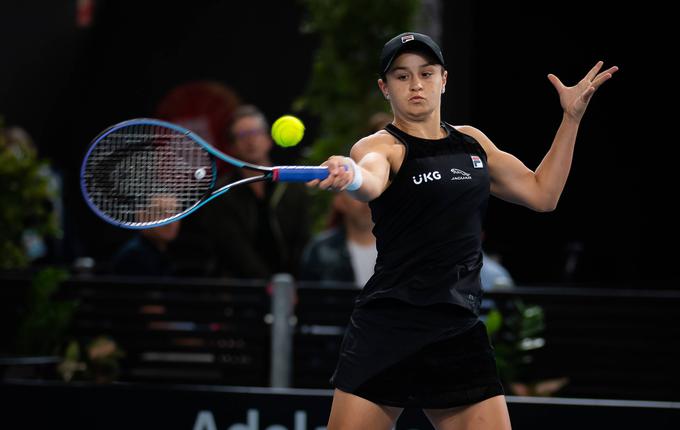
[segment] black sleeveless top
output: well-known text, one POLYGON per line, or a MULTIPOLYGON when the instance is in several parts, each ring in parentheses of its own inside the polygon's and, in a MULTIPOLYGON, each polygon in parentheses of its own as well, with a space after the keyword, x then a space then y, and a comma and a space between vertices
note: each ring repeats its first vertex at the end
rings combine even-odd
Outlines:
POLYGON ((370 202, 378 253, 374 274, 359 294, 355 304, 359 307, 377 298, 395 298, 418 306, 439 303, 451 303, 460 305, 478 314, 482 295, 479 275, 482 263, 481 242, 482 221, 485 215, 490 189, 486 153, 475 139, 460 132, 447 123, 441 123, 448 135, 441 139, 431 140, 411 136, 391 124, 384 128, 406 147, 406 154, 401 167, 386 190, 377 198, 370 202))

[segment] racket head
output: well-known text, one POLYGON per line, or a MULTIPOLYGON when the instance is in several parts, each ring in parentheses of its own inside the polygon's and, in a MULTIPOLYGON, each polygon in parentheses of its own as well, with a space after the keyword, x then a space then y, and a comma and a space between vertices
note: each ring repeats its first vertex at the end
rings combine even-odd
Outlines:
POLYGON ((214 188, 217 177, 217 171, 213 151, 217 151, 195 134, 190 131, 169 122, 146 118, 140 118, 122 122, 108 128, 94 139, 84 158, 80 174, 82 193, 89 207, 102 219, 116 226, 131 229, 142 229, 155 227, 174 222, 192 212, 206 200, 214 188))

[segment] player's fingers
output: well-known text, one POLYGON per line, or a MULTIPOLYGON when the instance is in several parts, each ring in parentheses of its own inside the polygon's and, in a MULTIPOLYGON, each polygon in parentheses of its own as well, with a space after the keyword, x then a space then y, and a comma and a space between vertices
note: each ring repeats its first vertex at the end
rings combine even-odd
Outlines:
POLYGON ((594 86, 591 86, 587 89, 586 89, 582 95, 582 100, 584 103, 588 103, 594 93, 596 89, 594 86))
POLYGON ((335 170, 332 165, 329 165, 329 175, 324 179, 319 182, 318 187, 322 189, 328 189, 333 186, 337 178, 336 168, 335 170))
POLYGON ((350 175, 344 168, 342 165, 336 172, 333 176, 333 180, 331 186, 330 184, 330 189, 334 191, 340 191, 344 189, 349 184, 350 180, 350 175))
POLYGON ((320 184, 317 185, 320 189, 325 190, 329 189, 333 184, 333 181, 324 180, 318 183, 320 184))
POLYGON ((340 173, 341 175, 341 167, 334 163, 334 164, 329 167, 329 176, 337 177, 340 173))
POLYGON ((348 181, 345 179, 340 177, 335 180, 331 186, 331 189, 336 190, 341 190, 347 185, 348 181))
POLYGON ((597 88, 598 87, 603 83, 611 78, 614 73, 618 70, 618 67, 614 66, 615 67, 612 67, 606 71, 601 73, 592 81, 592 85, 596 87, 597 88))
POLYGON ((351 181, 351 173, 346 172, 343 168, 343 171, 334 184, 334 187, 339 190, 341 190, 345 188, 351 181))
POLYGON ((591 69, 587 74, 585 78, 590 82, 594 79, 597 74, 602 67, 604 63, 603 61, 598 61, 591 69))
POLYGON ((552 74, 548 74, 548 79, 559 92, 564 86, 560 79, 555 75, 551 73, 552 74))
POLYGON ((348 184, 351 179, 348 167, 346 165, 345 157, 337 156, 332 156, 322 164, 328 168, 329 173, 327 178, 321 181, 318 185, 319 188, 334 191, 340 191, 348 184))

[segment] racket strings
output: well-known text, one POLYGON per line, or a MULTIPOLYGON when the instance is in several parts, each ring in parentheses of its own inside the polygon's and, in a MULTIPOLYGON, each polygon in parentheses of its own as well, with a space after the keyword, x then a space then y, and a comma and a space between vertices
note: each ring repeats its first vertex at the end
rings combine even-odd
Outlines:
POLYGON ((211 190, 215 173, 211 156, 190 138, 169 128, 155 125, 130 125, 114 131, 102 138, 92 150, 86 164, 84 177, 87 190, 93 203, 99 210, 120 223, 139 226, 169 220, 183 213, 200 201, 211 190))

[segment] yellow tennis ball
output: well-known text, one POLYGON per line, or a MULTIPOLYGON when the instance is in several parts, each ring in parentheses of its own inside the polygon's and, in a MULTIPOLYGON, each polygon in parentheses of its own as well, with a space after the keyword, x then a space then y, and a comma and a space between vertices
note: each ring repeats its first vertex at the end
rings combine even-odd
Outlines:
POLYGON ((304 135, 305 127, 301 120, 294 116, 290 115, 284 115, 275 121, 272 126, 271 133, 273 139, 279 146, 286 147, 297 145, 302 139, 304 135))

